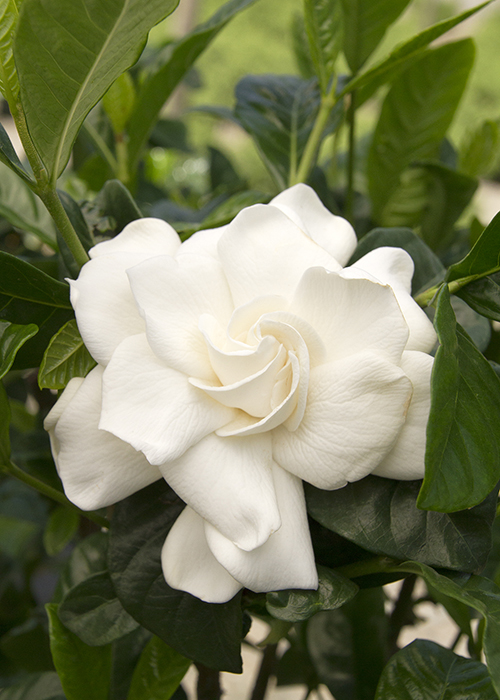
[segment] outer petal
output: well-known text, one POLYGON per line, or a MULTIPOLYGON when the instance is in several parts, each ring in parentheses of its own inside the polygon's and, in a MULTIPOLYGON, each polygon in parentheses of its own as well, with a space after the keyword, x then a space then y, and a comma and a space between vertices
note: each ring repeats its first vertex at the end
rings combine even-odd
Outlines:
POLYGON ((289 310, 306 319, 315 329, 323 341, 326 351, 326 361, 337 360, 364 351, 374 351, 383 352, 386 357, 398 363, 408 338, 408 328, 394 294, 391 288, 365 279, 346 279, 337 273, 327 271, 321 268, 312 268, 305 272, 298 286, 289 310))
POLYGON ((431 375, 434 360, 429 354, 413 351, 403 353, 401 366, 413 384, 413 395, 406 419, 393 448, 373 472, 379 476, 401 480, 420 479, 424 477, 425 467, 426 428, 430 407, 430 397, 431 375))
POLYGON ((91 260, 83 266, 76 281, 70 281, 71 293, 71 302, 74 308, 79 329, 85 344, 91 354, 98 363, 106 366, 114 351, 123 339, 131 335, 144 332, 145 327, 144 322, 140 316, 131 290, 126 270, 137 263, 138 259, 135 253, 126 252, 112 255, 103 255, 91 260))
POLYGON ((313 266, 319 266, 334 270, 340 270, 340 265, 333 257, 304 234, 293 221, 278 208, 268 205, 255 205, 240 212, 228 226, 218 245, 218 252, 233 295, 235 306, 243 305, 258 296, 271 295, 280 295, 289 299, 305 270, 313 266))
POLYGON ((209 524, 205 523, 205 530, 209 546, 218 561, 239 581, 246 587, 256 592, 293 588, 312 589, 317 588, 318 580, 310 537, 302 485, 301 481, 274 464, 273 471, 282 522, 281 528, 262 546, 249 552, 242 551, 209 524))
POLYGON ((378 354, 363 352, 340 361, 320 366, 311 371, 307 406, 303 419, 294 433, 281 426, 273 432, 273 457, 284 468, 321 489, 334 489, 342 487, 348 482, 358 480, 373 471, 392 447, 404 422, 411 396, 411 382, 401 369, 378 354))
POLYGON ((332 214, 323 204, 312 188, 300 183, 282 192, 270 202, 271 205, 277 207, 290 218, 315 242, 327 251, 343 266, 347 263, 356 247, 357 241, 355 232, 351 225, 346 219, 332 214))
POLYGON ((254 549, 264 543, 281 524, 272 476, 271 437, 267 434, 244 438, 221 438, 212 434, 203 439, 177 460, 162 465, 160 469, 165 479, 184 501, 228 538, 244 550, 254 549))
POLYGON ((99 427, 112 433, 142 452, 151 464, 159 465, 177 458, 207 435, 225 424, 233 418, 235 411, 221 405, 190 384, 186 375, 168 367, 153 354, 147 342, 145 334, 127 338, 117 349, 103 376, 103 407, 99 427))
POLYGON ((177 232, 167 223, 159 219, 151 218, 142 218, 130 223, 113 239, 98 244, 89 251, 90 258, 95 258, 99 256, 124 252, 133 253, 143 259, 147 257, 159 255, 174 255, 181 245, 177 232))
POLYGON ((179 254, 190 253, 190 254, 205 255, 212 257, 217 260, 219 260, 217 246, 220 238, 226 230, 228 226, 223 226, 214 229, 202 230, 196 232, 192 235, 184 242, 179 250, 179 254))
POLYGON ((226 325, 233 310, 232 298, 225 278, 220 263, 212 258, 195 255, 178 255, 176 259, 164 256, 149 259, 128 271, 132 290, 141 314, 145 320, 148 340, 154 352, 171 367, 192 376, 210 380, 215 379, 215 374, 211 367, 207 346, 199 327, 199 319, 202 314, 211 314, 226 325))
POLYGON ((185 591, 208 603, 223 603, 229 601, 243 586, 231 576, 215 558, 209 548, 205 536, 203 519, 188 506, 187 506, 177 519, 170 531, 163 546, 161 558, 163 571, 167 584, 174 588, 185 591))
POLYGON ((55 462, 67 496, 71 501, 84 510, 91 510, 112 504, 143 488, 161 477, 160 471, 149 464, 143 455, 113 435, 98 429, 101 406, 101 381, 103 368, 97 365, 84 380, 78 379, 72 380, 46 419, 45 427, 50 433, 55 462))
POLYGON ((436 342, 436 335, 431 322, 411 296, 411 281, 414 269, 413 261, 407 252, 399 248, 381 247, 370 252, 361 258, 350 268, 346 268, 343 274, 348 276, 368 273, 385 284, 389 284, 393 289, 410 331, 406 350, 416 350, 424 352, 431 352, 436 342))

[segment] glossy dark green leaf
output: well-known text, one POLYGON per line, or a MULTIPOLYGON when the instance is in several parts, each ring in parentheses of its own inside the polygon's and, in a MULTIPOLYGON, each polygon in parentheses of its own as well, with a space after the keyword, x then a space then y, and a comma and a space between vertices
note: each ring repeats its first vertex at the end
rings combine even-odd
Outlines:
POLYGON ((478 504, 492 491, 500 478, 500 424, 498 420, 498 408, 500 404, 500 383, 494 371, 457 322, 450 303, 448 288, 444 286, 439 293, 434 322, 440 345, 436 354, 431 383, 431 406, 427 432, 426 473, 418 501, 418 507, 445 512, 461 510, 478 504))
POLYGON ((0 380, 0 464, 7 465, 10 459, 10 443, 9 432, 10 414, 9 401, 2 382, 0 380))
POLYGON ((399 16, 409 3, 409 0, 342 0, 344 31, 344 37, 343 48, 349 67, 353 74, 356 74, 381 41, 387 29, 399 16))
POLYGON ((191 664, 190 660, 181 655, 158 638, 154 636, 146 646, 140 658, 135 670, 127 700, 169 700, 177 688, 191 664))
POLYGON ((496 321, 500 321, 500 272, 490 276, 479 279, 467 285, 455 293, 479 314, 496 321))
POLYGON ((500 128, 498 122, 490 120, 484 120, 472 133, 468 134, 465 143, 461 144, 459 156, 459 171, 471 177, 484 177, 490 174, 498 159, 498 151, 500 144, 500 128))
MULTIPOLYGON (((295 172, 316 119, 320 103, 320 93, 316 79, 307 81, 295 76, 275 75, 263 75, 259 76, 247 76, 240 81, 236 88, 236 103, 234 114, 242 126, 254 139, 263 159, 279 186, 283 188, 287 186, 291 174, 295 172)), ((333 111, 325 133, 335 128, 340 122, 342 112, 340 102, 333 111)))
POLYGON ((31 190, 24 180, 19 177, 19 174, 0 161, 0 215, 18 229, 32 233, 53 249, 57 249, 55 226, 48 212, 42 202, 31 190))
POLYGON ((87 578, 72 588, 64 597, 59 606, 58 614, 60 619, 66 627, 76 634, 82 641, 91 646, 102 646, 122 637, 137 628, 139 624, 124 610, 116 595, 112 581, 107 571, 102 571, 87 578))
POLYGON ((55 507, 51 513, 45 529, 43 538, 45 548, 49 556, 53 556, 62 551, 75 535, 78 529, 80 518, 79 514, 74 510, 62 505, 55 507))
POLYGON ((53 599, 54 602, 60 603, 63 598, 68 592, 81 583, 95 574, 106 570, 107 564, 108 535, 102 532, 98 532, 91 535, 82 540, 73 550, 60 575, 53 599))
POLYGON ((492 684, 487 669, 482 663, 465 658, 431 641, 423 640, 416 640, 393 656, 385 668, 380 679, 375 700, 498 700, 492 684))
POLYGON ((129 191, 120 181, 116 180, 108 180, 97 196, 95 201, 95 205, 103 217, 111 217, 115 224, 114 229, 116 234, 122 231, 127 224, 133 221, 143 217, 143 215, 129 191))
POLYGON ((472 249, 464 259, 450 267, 446 279, 449 282, 462 278, 473 276, 482 277, 500 270, 500 248, 499 244, 500 230, 500 212, 493 219, 483 232, 475 244, 472 249))
POLYGON ((407 251, 413 259, 415 266, 415 270, 412 281, 412 293, 416 294, 443 279, 445 274, 445 269, 440 260, 426 244, 409 228, 375 228, 362 238, 349 262, 350 266, 372 250, 383 246, 398 247, 407 251))
POLYGON ((335 63, 342 45, 343 29, 343 17, 341 0, 305 0, 304 7, 304 18, 311 56, 322 94, 326 94, 329 84, 333 77, 335 63))
POLYGON ((155 65, 142 84, 128 125, 129 147, 129 171, 134 172, 142 150, 157 121, 164 104, 200 55, 225 25, 237 14, 256 0, 229 0, 206 22, 196 28, 178 42, 167 47, 159 60, 159 65, 155 65))
POLYGON ((368 155, 367 170, 369 190, 377 220, 383 220, 384 208, 399 184, 401 173, 414 161, 431 158, 435 156, 450 124, 462 95, 474 58, 474 45, 472 40, 466 39, 426 51, 394 81, 384 101, 368 155))
POLYGON ((491 339, 492 331, 491 324, 488 319, 477 313, 460 298, 452 294, 451 302, 457 322, 462 328, 481 352, 485 352, 491 339))
POLYGON ((61 683, 56 672, 47 672, 31 676, 28 680, 0 690, 0 694, 1 700, 67 700, 62 689, 61 683))
POLYGON ((62 3, 57 0, 23 0, 14 47, 14 54, 21 87, 21 97, 31 137, 49 173, 53 185, 67 163, 74 140, 87 114, 119 76, 137 60, 150 29, 175 9, 178 0, 112 0, 104 4, 62 3))
POLYGON ((416 562, 406 562, 401 565, 400 569, 406 572, 414 573, 420 576, 435 589, 446 595, 467 605, 477 611, 484 617, 485 625, 483 640, 483 647, 489 672, 496 692, 500 694, 500 589, 491 581, 483 577, 456 573, 446 576, 439 574, 431 568, 416 562))
POLYGON ((108 562, 116 592, 124 608, 139 622, 180 653, 209 667, 236 673, 241 671, 240 647, 242 632, 242 614, 239 594, 226 604, 208 604, 184 592, 170 588, 165 582, 161 568, 161 550, 167 534, 184 505, 164 481, 160 480, 116 505, 113 517, 108 562), (187 626, 185 620, 191 621, 187 626))
POLYGON ((9 371, 14 361, 18 350, 31 338, 38 332, 38 328, 35 324, 19 325, 0 321, 0 380, 9 371))
POLYGON ((45 606, 49 619, 49 628, 52 656, 67 700, 108 700, 111 665, 111 646, 101 647, 91 647, 85 644, 74 634, 67 629, 60 621, 57 614, 57 605, 52 603, 45 606))
POLYGON ((421 481, 399 481, 373 476, 369 476, 335 491, 324 491, 306 484, 306 500, 309 514, 320 524, 373 553, 385 555, 401 560, 411 558, 431 565, 471 572, 480 570, 486 562, 491 545, 491 526, 495 516, 496 502, 493 496, 485 502, 473 509, 451 514, 423 511, 416 506, 421 481))
MULTIPOLYGON (((379 87, 392 79, 421 56, 426 46, 492 2, 494 0, 488 0, 455 16, 440 22, 424 30, 410 39, 399 44, 395 48, 387 57, 382 59, 366 71, 353 79, 343 89, 339 95, 343 96, 350 93, 354 90, 360 92, 363 87, 366 99, 379 87)), ((357 105, 361 104, 358 97, 357 105)))
POLYGON ((266 599, 266 608, 273 617, 290 622, 295 622, 307 619, 319 611, 336 609, 354 597, 358 591, 358 586, 348 579, 334 571, 318 565, 319 586, 316 591, 301 590, 287 590, 268 593, 266 599))
POLYGON ((27 182, 30 182, 31 180, 27 172, 21 162, 4 127, 0 123, 0 161, 10 168, 18 175, 27 182))
POLYGON ((70 320, 61 328, 51 340, 44 355, 39 372, 38 381, 40 388, 63 389, 73 377, 85 377, 96 363, 84 345, 75 320, 70 320))
POLYGON ((114 641, 112 645, 112 671, 109 700, 123 700, 127 697, 135 667, 146 645, 152 637, 150 632, 139 626, 133 631, 123 637, 114 641))

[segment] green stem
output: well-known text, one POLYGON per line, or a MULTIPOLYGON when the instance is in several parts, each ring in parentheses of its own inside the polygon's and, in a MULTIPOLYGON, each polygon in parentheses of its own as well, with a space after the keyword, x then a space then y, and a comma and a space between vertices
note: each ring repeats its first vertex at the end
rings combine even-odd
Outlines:
POLYGON ((320 108, 313 128, 307 142, 298 168, 295 174, 291 173, 290 186, 306 181, 313 166, 317 155, 330 114, 336 103, 337 99, 335 95, 336 85, 335 79, 329 92, 322 97, 320 108))
POLYGON ((345 209, 345 214, 348 221, 352 224, 354 212, 354 177, 356 157, 355 146, 355 126, 356 104, 356 90, 351 93, 351 100, 347 114, 347 120, 349 131, 349 144, 348 151, 347 174, 347 187, 345 209))
MULTIPOLYGON (((422 307, 425 307, 431 305, 438 291, 442 287, 443 283, 439 283, 421 293, 415 297, 415 301, 422 307)), ((448 287, 450 294, 454 294, 463 287, 470 283, 488 275, 491 273, 488 272, 480 275, 472 275, 454 280, 448 283, 448 287)))
POLYGON ((0 465, 0 471, 14 477, 29 486, 35 489, 44 495, 61 504, 68 507, 77 512, 82 516, 94 522, 101 527, 109 528, 109 521, 104 517, 92 511, 83 511, 76 506, 60 491, 26 472, 10 461, 7 465, 0 465))
POLYGON ((387 573, 400 572, 397 561, 389 558, 380 556, 346 565, 336 568, 335 570, 342 575, 351 579, 366 575, 380 573, 387 573))

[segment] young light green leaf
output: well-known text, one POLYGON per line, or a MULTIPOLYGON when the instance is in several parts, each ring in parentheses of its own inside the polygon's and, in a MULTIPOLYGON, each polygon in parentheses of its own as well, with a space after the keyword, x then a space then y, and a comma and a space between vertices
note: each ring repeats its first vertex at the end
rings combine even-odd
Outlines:
POLYGON ((17 0, 1 0, 0 5, 0 91, 10 105, 14 104, 17 98, 19 91, 19 84, 17 76, 13 53, 13 40, 19 14, 17 0))
POLYGON ((169 700, 177 688, 192 662, 167 645, 159 637, 153 636, 142 653, 133 675, 127 700, 169 700))
POLYGON ((34 324, 22 325, 0 322, 0 380, 9 371, 14 361, 18 350, 31 338, 38 332, 38 327, 34 324))
POLYGON ((399 183, 401 174, 412 162, 433 157, 451 122, 463 92, 474 58, 474 43, 467 39, 427 51, 395 80, 384 101, 381 113, 373 138, 368 157, 367 170, 369 189, 374 209, 374 215, 379 220, 383 219, 385 206, 399 183))
POLYGON ((490 174, 497 162, 499 157, 500 133, 499 123, 496 121, 486 120, 471 133, 468 134, 465 142, 460 145, 459 156, 459 171, 472 177, 484 177, 490 174))
POLYGON ((493 219, 483 232, 467 256, 460 261, 449 268, 446 280, 448 282, 468 277, 479 278, 486 276, 500 270, 500 248, 499 244, 500 228, 500 212, 493 219))
POLYGON ((448 288, 445 284, 439 292, 434 322, 440 345, 436 354, 431 383, 431 406, 427 430, 426 473, 417 503, 420 508, 448 512, 466 509, 478 504, 494 489, 500 477, 500 424, 497 418, 500 401, 500 383, 494 371, 457 322, 450 303, 448 288))
POLYGON ((102 102, 105 111, 109 118, 113 128, 114 133, 118 135, 123 133, 127 124, 129 118, 133 110, 136 94, 134 83, 129 72, 125 72, 115 80, 103 97, 102 102))
POLYGON ((394 78, 400 71, 404 69, 416 59, 420 57, 422 50, 432 42, 492 2, 494 0, 488 0, 470 9, 465 11, 460 14, 431 26, 412 38, 398 45, 388 56, 374 65, 364 73, 356 77, 347 84, 340 93, 341 97, 350 93, 354 90, 358 91, 357 105, 360 106, 363 101, 373 94, 377 88, 394 78), (362 87, 364 89, 362 99, 359 98, 362 87))
POLYGON ((334 73, 334 66, 342 44, 343 28, 342 24, 343 20, 341 0, 304 0, 304 18, 311 56, 322 94, 326 94, 334 73))
POLYGON ((161 58, 161 62, 150 75, 146 77, 137 96, 134 110, 130 117, 128 128, 128 137, 129 171, 134 173, 142 150, 158 118, 163 106, 176 87, 192 66, 198 57, 227 23, 237 14, 256 0, 229 0, 206 22, 196 28, 189 34, 178 42, 167 47, 161 58))
POLYGON ((322 566, 318 566, 319 585, 317 590, 312 591, 306 590, 287 590, 268 593, 266 597, 266 607, 269 613, 275 618, 289 622, 296 622, 308 619, 317 612, 327 610, 332 610, 342 606, 356 595, 359 589, 355 583, 335 571, 322 566))
POLYGON ((381 41, 387 29, 399 16, 409 3, 409 0, 341 0, 344 18, 344 53, 352 73, 356 74, 381 41))
POLYGON ((77 532, 80 520, 79 514, 75 511, 63 505, 59 505, 54 508, 49 517, 44 533, 43 538, 44 546, 49 556, 54 556, 63 550, 77 532))
POLYGON ((424 697, 428 700, 456 700, 461 697, 470 700, 498 700, 486 667, 482 663, 459 656, 453 652, 431 641, 418 639, 395 654, 385 668, 380 678, 375 700, 413 700, 417 697, 424 697))
POLYGON ((46 605, 49 622, 50 645, 53 659, 67 700, 108 700, 111 666, 111 646, 99 647, 91 647, 85 644, 60 622, 57 612, 58 606, 54 603, 46 605))
POLYGON ((68 3, 57 0, 23 0, 14 47, 14 52, 21 88, 21 97, 31 137, 48 171, 53 186, 67 163, 74 140, 87 114, 117 78, 137 60, 150 29, 175 9, 178 0, 116 0, 104 3, 68 3))
POLYGON ((49 343, 40 366, 38 381, 40 388, 63 389, 73 377, 85 377, 96 364, 84 344, 75 321, 72 319, 59 329, 49 343))

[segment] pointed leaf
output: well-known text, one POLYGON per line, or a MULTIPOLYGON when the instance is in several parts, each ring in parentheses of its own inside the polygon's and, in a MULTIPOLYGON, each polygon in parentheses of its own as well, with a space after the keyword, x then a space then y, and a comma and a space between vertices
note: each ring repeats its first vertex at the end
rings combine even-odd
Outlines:
POLYGON ((383 219, 384 208, 392 194, 398 186, 401 174, 412 162, 433 157, 451 122, 463 92, 474 57, 474 46, 472 41, 467 39, 427 51, 395 80, 385 99, 369 152, 367 170, 370 194, 377 220, 383 219))
POLYGON ((0 380, 9 371, 14 361, 18 350, 31 338, 38 332, 38 328, 35 324, 19 325, 0 321, 0 380))
POLYGON ((143 651, 135 670, 127 700, 169 700, 180 684, 190 665, 191 661, 174 650, 154 635, 143 651))
POLYGON ((468 305, 478 313, 492 320, 500 321, 500 272, 493 275, 482 278, 470 283, 456 292, 457 296, 464 300, 468 305))
POLYGON ((115 80, 137 60, 150 29, 175 9, 178 0, 114 0, 104 3, 67 3, 56 0, 23 0, 15 42, 14 51, 21 89, 21 98, 31 136, 54 184, 67 163, 74 140, 86 116, 115 80))
POLYGON ((483 232, 475 244, 472 249, 464 259, 450 267, 446 279, 447 282, 467 277, 482 277, 493 273, 500 269, 500 248, 499 244, 500 228, 500 212, 493 219, 483 232))
POLYGON ((500 382, 493 369, 457 323, 451 305, 447 286, 443 286, 438 296, 434 322, 440 345, 437 351, 431 381, 431 406, 427 430, 426 473, 418 501, 418 507, 443 512, 458 511, 478 504, 494 489, 500 477, 500 424, 498 420, 498 408, 500 404, 500 382))
POLYGON ((19 14, 17 0, 1 0, 0 5, 0 91, 2 94, 11 105, 15 103, 19 92, 19 84, 17 76, 13 53, 13 40, 19 14))
POLYGON ((414 700, 425 697, 426 700, 457 700, 461 698, 469 700, 498 700, 486 667, 482 663, 461 657, 431 641, 416 640, 393 656, 385 668, 380 679, 375 700, 414 700))
POLYGON ((43 358, 39 372, 38 381, 40 388, 63 389, 73 377, 84 377, 97 364, 84 345, 75 320, 70 320, 53 336, 43 358))
POLYGON ((311 56, 321 90, 323 95, 327 92, 329 83, 333 77, 336 59, 341 48, 343 28, 342 24, 343 20, 341 0, 304 0, 304 18, 311 56))

